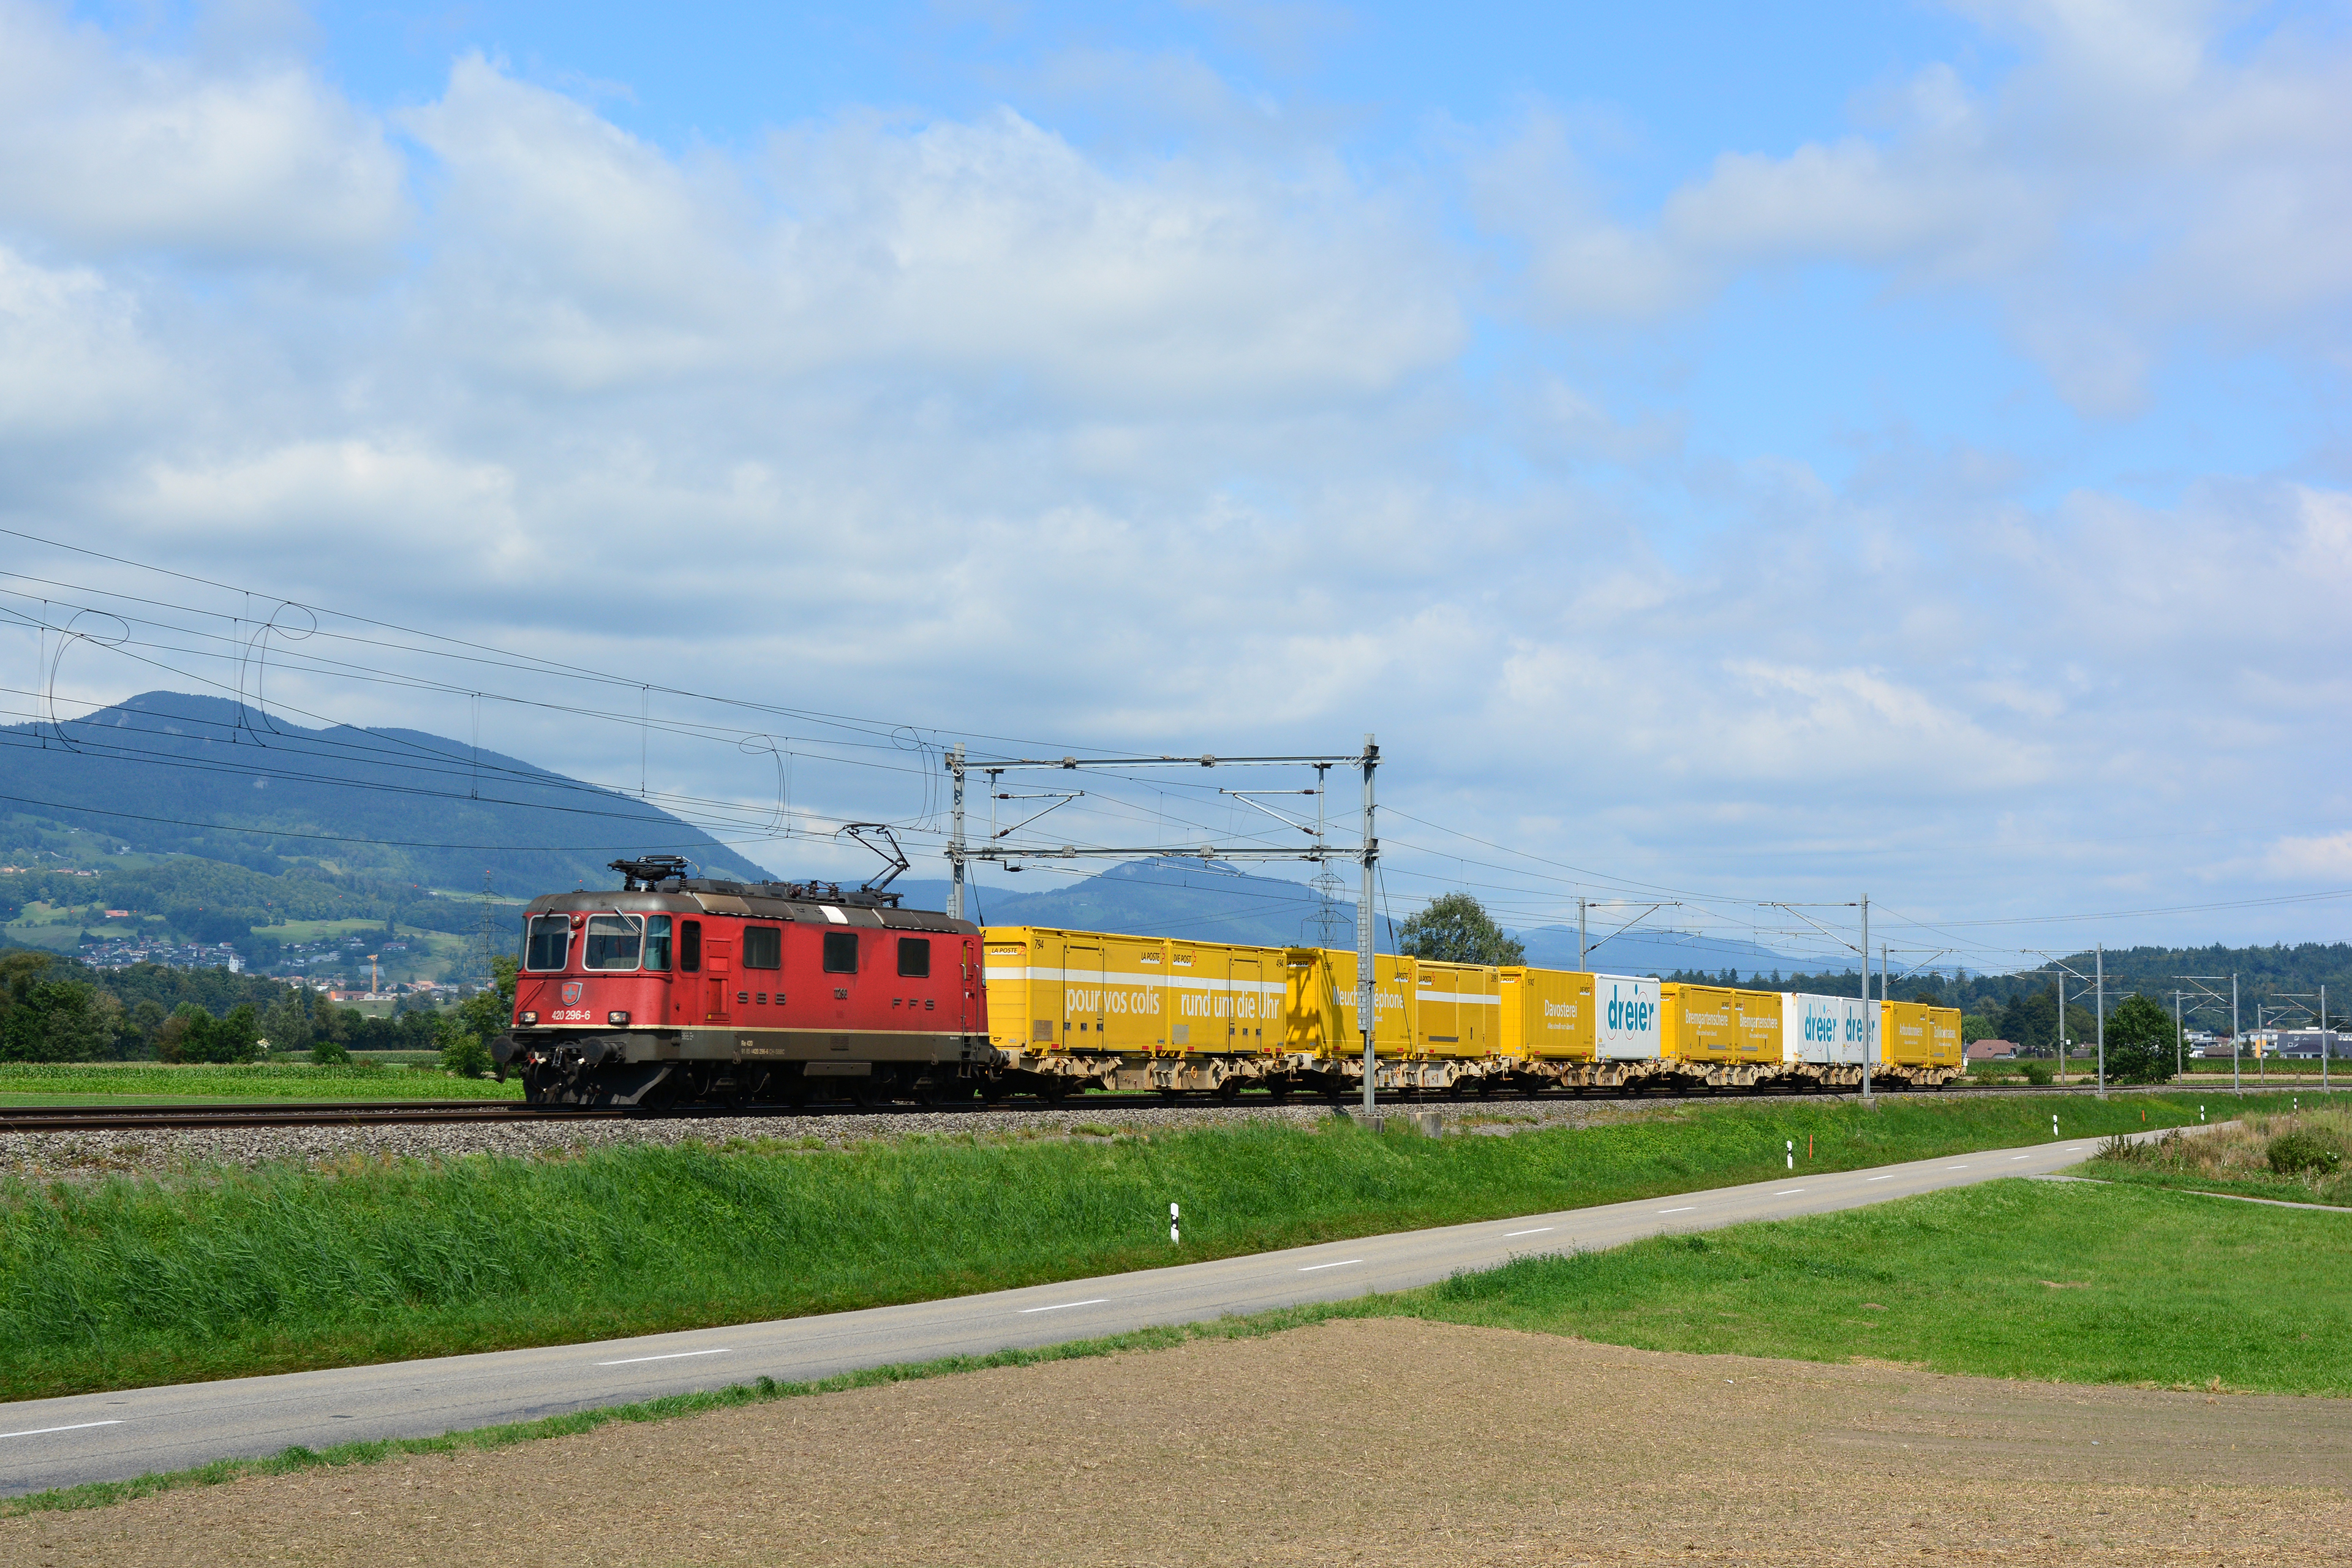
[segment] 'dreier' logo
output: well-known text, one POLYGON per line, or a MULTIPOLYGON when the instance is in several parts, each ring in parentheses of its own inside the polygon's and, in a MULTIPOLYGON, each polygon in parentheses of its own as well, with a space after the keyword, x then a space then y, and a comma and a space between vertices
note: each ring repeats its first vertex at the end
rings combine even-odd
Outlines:
POLYGON ((562 988, 562 1000, 567 1005, 576 1005, 580 1001, 583 987, 581 982, 566 982, 562 988))

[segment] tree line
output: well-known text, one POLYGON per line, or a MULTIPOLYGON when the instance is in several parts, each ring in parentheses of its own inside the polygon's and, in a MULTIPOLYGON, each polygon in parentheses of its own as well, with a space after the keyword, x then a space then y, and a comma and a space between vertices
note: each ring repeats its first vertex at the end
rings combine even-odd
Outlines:
POLYGON ((167 1063, 247 1063, 261 1059, 265 1041, 270 1058, 341 1064, 361 1051, 439 1051, 445 1066, 475 1077, 489 1069, 488 1042, 504 1029, 511 1015, 515 966, 511 959, 497 959, 498 984, 446 1010, 404 1006, 387 1018, 333 1005, 308 987, 247 981, 221 969, 208 986, 204 974, 137 965, 116 984, 44 952, 18 950, 0 954, 0 1062, 92 1062, 152 1060, 167 1063), (182 984, 166 984, 165 976, 188 976, 182 984))

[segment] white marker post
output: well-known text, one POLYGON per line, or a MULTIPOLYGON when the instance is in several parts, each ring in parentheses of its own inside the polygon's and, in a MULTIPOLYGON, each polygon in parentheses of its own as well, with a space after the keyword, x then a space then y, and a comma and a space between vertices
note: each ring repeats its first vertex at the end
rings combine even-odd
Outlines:
POLYGON ((1787 1163, 1790 1170, 1793 1171, 1793 1141, 1790 1139, 1787 1142, 1787 1150, 1788 1153, 1787 1163))
POLYGON ((1180 1232, 1179 1228, 1180 1215, 1179 1205, 1172 1201, 1170 1205, 1171 1224, 1171 1245, 1180 1244, 1180 1232))
POLYGON ((2052 1117, 2053 1126, 2053 1137, 2055 1141, 2059 1136, 2058 1115, 2053 1112, 2052 1117))

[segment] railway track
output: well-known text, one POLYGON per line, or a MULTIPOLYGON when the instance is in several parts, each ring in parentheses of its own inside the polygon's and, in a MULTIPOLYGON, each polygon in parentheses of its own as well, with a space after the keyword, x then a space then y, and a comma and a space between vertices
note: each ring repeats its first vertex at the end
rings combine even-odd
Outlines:
MULTIPOLYGON (((772 1119, 961 1112, 1110 1111, 1177 1106, 1198 1110, 1318 1104, 1307 1096, 1280 1101, 1262 1097, 1237 1102, 1191 1099, 1170 1100, 1156 1095, 1119 1094, 1055 1101, 1013 1100, 931 1106, 911 1103, 719 1106, 642 1110, 529 1105, 512 1101, 376 1101, 0 1107, 0 1132, 133 1131, 179 1128, 342 1127, 657 1120, 772 1119)), ((1852 1098, 1855 1090, 1789 1091, 1561 1093, 1474 1098, 1381 1096, 1377 1105, 1387 1110, 1466 1110, 1564 1101, 1784 1098, 1852 1098)), ((1953 1085, 1934 1092, 1950 1095, 1997 1093, 2064 1096, 2096 1092, 2087 1084, 2042 1087, 1953 1085)), ((1333 1102, 1342 1110, 1360 1103, 1352 1098, 1333 1102)))

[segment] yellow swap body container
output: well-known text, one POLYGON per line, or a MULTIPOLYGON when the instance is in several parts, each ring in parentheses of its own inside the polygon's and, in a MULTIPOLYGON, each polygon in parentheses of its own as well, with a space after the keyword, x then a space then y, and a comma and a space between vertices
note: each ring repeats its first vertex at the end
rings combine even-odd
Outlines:
MULTIPOLYGON (((1349 950, 1293 949, 1282 953, 1287 975, 1285 1044, 1288 1050, 1327 1058, 1360 1056, 1361 1045, 1358 1021, 1357 954, 1349 950)), ((1379 953, 1374 963, 1375 1049, 1383 1058, 1411 1054, 1414 1031, 1414 978, 1405 967, 1413 962, 1379 953)))
POLYGON ((1032 956, 1037 934, 1027 928, 984 928, 982 936, 983 974, 991 1044, 1003 1050, 1051 1049, 1059 1037, 1060 997, 1057 985, 1050 995, 1037 994, 1033 1003, 1032 956))
POLYGON ((1255 1054, 1280 1047, 1286 976, 1285 950, 1189 942, 1167 942, 1168 1037, 1163 1048, 1169 1054, 1255 1054))
POLYGON ((1965 1052, 1961 1025, 1962 1012, 1957 1008, 1931 1006, 1927 1008, 1930 1034, 1930 1061, 1934 1066, 1959 1068, 1965 1066, 1965 1052))
POLYGON ((1499 999, 1496 970, 1490 967, 1412 959, 1399 959, 1400 971, 1409 968, 1412 980, 1413 1054, 1436 1058, 1489 1058, 1497 1052, 1499 999))
POLYGON ((1280 1038, 1284 982, 1282 950, 1032 927, 989 927, 982 941, 992 1043, 1003 1048, 1045 1052, 1076 1050, 1129 1055, 1255 1053, 1272 1048, 1280 1038))
POLYGON ((1780 994, 1685 984, 1668 984, 1660 987, 1665 1058, 1681 1060, 1779 1064, 1781 1059, 1780 1019, 1781 1005, 1780 994))
POLYGON ((1592 973, 1514 966, 1496 971, 1499 1008, 1498 1054, 1508 1058, 1591 1060, 1594 1055, 1594 985, 1592 973))
POLYGON ((1916 1066, 1933 1065, 1933 1044, 1929 1015, 1934 1010, 1923 1003, 1888 1002, 1881 1004, 1881 1061, 1893 1065, 1916 1066))

